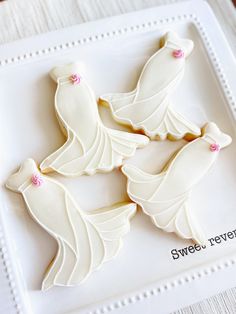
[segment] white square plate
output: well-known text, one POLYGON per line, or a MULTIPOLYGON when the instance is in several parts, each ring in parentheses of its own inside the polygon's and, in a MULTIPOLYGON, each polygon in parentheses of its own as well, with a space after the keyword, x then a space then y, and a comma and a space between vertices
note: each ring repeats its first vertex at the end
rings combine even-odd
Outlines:
MULTIPOLYGON (((0 50, 0 118, 1 167, 0 178, 2 185, 1 193, 2 255, 3 267, 8 276, 3 284, 9 307, 8 313, 15 313, 16 307, 25 312, 50 314, 59 313, 103 313, 107 311, 117 313, 166 313, 234 285, 236 237, 230 238, 227 233, 236 229, 236 212, 235 207, 236 175, 235 153, 236 149, 235 126, 235 88, 236 84, 235 61, 222 32, 209 7, 203 1, 192 1, 151 9, 78 26, 7 45, 0 50), (106 264, 97 272, 93 273, 86 282, 75 288, 56 287, 41 293, 40 287, 45 269, 56 251, 56 242, 29 217, 24 202, 20 196, 5 189, 4 184, 7 178, 26 158, 31 157, 40 162, 64 142, 54 112, 54 102, 55 84, 50 80, 48 73, 52 67, 74 61, 81 61, 84 65, 83 73, 98 96, 106 92, 131 90, 134 86, 143 64, 158 48, 159 39, 168 29, 172 29, 181 35, 194 41, 195 48, 187 63, 185 76, 174 96, 176 109, 200 125, 207 121, 214 121, 234 139, 232 145, 223 151, 216 165, 194 191, 191 205, 208 238, 222 235, 220 243, 211 246, 210 240, 206 248, 191 254, 184 253, 192 242, 182 240, 171 234, 167 234, 155 228, 148 217, 140 211, 132 221, 131 232, 124 238, 124 247, 116 259, 106 264), (179 249, 179 257, 174 260, 172 252, 179 249), (190 286, 196 290, 195 296, 188 293, 190 286)), ((126 190, 126 180, 118 169, 111 173, 68 179, 52 175, 66 185, 80 205, 86 211, 127 199, 126 190)), ((184 141, 172 142, 153 142, 145 148, 138 150, 135 156, 127 161, 140 166, 144 170, 157 173, 175 150, 184 145, 184 141)), ((118 129, 124 129, 113 121, 108 109, 100 108, 100 112, 105 124, 118 129)))

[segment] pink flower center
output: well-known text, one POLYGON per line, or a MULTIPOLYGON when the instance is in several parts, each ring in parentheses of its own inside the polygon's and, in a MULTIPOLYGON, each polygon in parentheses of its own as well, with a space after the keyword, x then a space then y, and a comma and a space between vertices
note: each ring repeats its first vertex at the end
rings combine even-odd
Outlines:
POLYGON ((174 50, 173 53, 173 57, 176 58, 183 58, 184 56, 184 51, 180 49, 176 50, 174 50))
POLYGON ((81 79, 81 77, 77 74, 72 74, 70 77, 71 82, 74 84, 79 84, 81 79))
POLYGON ((214 143, 210 145, 210 151, 212 152, 216 152, 220 151, 220 145, 216 143, 214 143))
POLYGON ((36 186, 36 187, 40 187, 43 183, 43 179, 40 175, 36 174, 34 174, 33 176, 32 174, 31 180, 32 184, 36 186))

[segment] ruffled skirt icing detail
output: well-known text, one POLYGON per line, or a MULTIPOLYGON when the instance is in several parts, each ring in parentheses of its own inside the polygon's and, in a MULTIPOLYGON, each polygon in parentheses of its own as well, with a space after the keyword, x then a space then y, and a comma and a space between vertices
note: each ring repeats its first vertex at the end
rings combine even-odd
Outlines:
POLYGON ((174 232, 183 238, 190 239, 194 239, 197 243, 202 244, 205 242, 205 238, 198 226, 194 222, 193 218, 190 212, 188 203, 190 192, 184 193, 173 198, 163 198, 163 196, 158 193, 159 188, 161 187, 166 175, 166 172, 156 175, 150 175, 131 165, 128 164, 122 167, 122 171, 128 177, 128 185, 127 189, 129 197, 143 208, 144 212, 149 215, 156 226, 167 232, 174 232))
POLYGON ((58 251, 56 256, 50 265, 43 282, 42 289, 44 290, 48 289, 54 285, 59 285, 74 286, 86 279, 91 272, 99 268, 101 264, 115 257, 122 245, 122 237, 130 230, 130 218, 136 213, 136 205, 131 203, 122 203, 114 205, 113 208, 106 208, 87 213, 81 212, 68 194, 65 194, 65 204, 68 216, 68 222, 71 227, 70 237, 59 233, 56 238, 58 245, 58 251))
POLYGON ((170 107, 169 100, 165 93, 159 93, 149 98, 138 100, 136 89, 133 92, 121 94, 108 94, 102 96, 100 102, 103 104, 108 104, 111 108, 112 114, 115 120, 123 124, 130 125, 136 130, 142 129, 146 135, 153 139, 158 138, 162 140, 166 139, 168 135, 176 139, 180 139, 189 134, 195 137, 199 136, 201 133, 200 128, 193 123, 187 120, 181 115, 175 111, 170 107))
POLYGON ((121 165, 124 158, 133 156, 137 147, 143 147, 148 143, 148 139, 146 136, 124 132, 107 128, 101 125, 98 125, 96 136, 90 148, 86 151, 84 151, 77 136, 71 131, 68 132, 68 140, 64 145, 51 155, 44 160, 40 166, 41 170, 46 173, 54 170, 66 176, 78 176, 83 174, 87 174, 91 175, 97 172, 107 172, 112 170, 113 168, 121 165))

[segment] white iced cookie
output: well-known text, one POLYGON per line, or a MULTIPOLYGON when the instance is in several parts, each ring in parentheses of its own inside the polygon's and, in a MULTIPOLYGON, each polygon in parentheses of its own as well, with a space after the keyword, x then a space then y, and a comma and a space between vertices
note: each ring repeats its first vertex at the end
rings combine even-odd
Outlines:
POLYGON ((122 237, 130 230, 130 220, 136 211, 136 204, 132 203, 122 203, 109 207, 86 213, 80 209, 70 194, 62 184, 40 173, 35 163, 32 159, 28 159, 23 164, 18 172, 10 176, 6 184, 7 188, 22 194, 30 213, 34 220, 54 238, 56 239, 58 246, 57 254, 49 265, 42 284, 42 289, 46 290, 54 285, 75 286, 89 276, 90 273, 100 267, 102 263, 111 259, 117 254, 121 247, 122 243, 122 237))
POLYGON ((55 109, 61 127, 67 139, 66 143, 44 160, 40 166, 42 172, 46 173, 54 171, 66 176, 79 176, 83 174, 87 174, 91 175, 97 172, 106 172, 111 171, 114 167, 118 167, 122 164, 123 158, 127 158, 133 156, 137 147, 142 147, 149 143, 148 138, 142 135, 134 134, 111 129, 104 126, 100 118, 94 93, 83 78, 79 74, 79 65, 75 63, 64 66, 55 68, 51 71, 51 77, 58 83, 55 99, 55 109))
POLYGON ((147 62, 144 67, 138 80, 136 87, 133 91, 127 93, 105 94, 100 97, 100 104, 105 105, 109 105, 113 116, 116 121, 122 124, 130 125, 136 130, 141 130, 152 139, 159 139, 163 140, 167 138, 173 139, 190 138, 197 138, 201 133, 199 127, 187 120, 170 106, 170 96, 183 78, 186 58, 189 56, 193 48, 193 44, 192 40, 179 38, 174 32, 168 32, 164 37, 161 43, 163 47, 155 53, 147 62))
POLYGON ((229 135, 222 133, 214 123, 208 123, 203 130, 202 136, 186 145, 174 155, 164 168, 160 174, 154 175, 146 173, 131 165, 127 164, 122 167, 123 173, 127 176, 128 180, 127 190, 130 198, 142 207, 145 213, 150 216, 156 226, 168 232, 174 232, 182 238, 190 239, 191 238, 198 243, 202 244, 206 239, 200 230, 195 224, 190 211, 188 202, 192 188, 199 182, 215 162, 221 149, 227 146, 231 143, 231 138, 229 135))

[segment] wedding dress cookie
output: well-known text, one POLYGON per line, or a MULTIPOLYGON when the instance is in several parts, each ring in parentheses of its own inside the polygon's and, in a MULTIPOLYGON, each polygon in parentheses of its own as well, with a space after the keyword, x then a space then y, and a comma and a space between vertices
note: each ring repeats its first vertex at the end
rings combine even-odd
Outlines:
POLYGON ((127 176, 128 180, 127 190, 130 198, 142 207, 145 213, 150 216, 156 226, 168 232, 174 232, 181 237, 187 239, 192 238, 198 243, 202 244, 205 240, 204 236, 200 230, 195 224, 191 215, 188 202, 192 188, 194 187, 207 172, 217 159, 220 149, 221 149, 231 144, 231 137, 221 132, 217 126, 213 123, 208 123, 203 130, 201 137, 191 142, 178 151, 167 164, 161 173, 156 175, 152 175, 144 172, 134 166, 127 164, 122 167, 123 173, 127 176))
POLYGON ((167 138, 173 139, 190 138, 197 138, 201 133, 199 127, 187 120, 173 109, 170 101, 170 97, 184 76, 185 60, 190 54, 193 48, 193 44, 192 40, 179 38, 174 32, 168 32, 164 37, 162 43, 163 47, 152 56, 145 65, 138 80, 136 87, 133 91, 127 93, 105 94, 100 97, 100 104, 105 105, 109 105, 113 116, 116 121, 123 124, 132 126, 136 130, 141 130, 152 139, 159 139, 163 140, 167 138))
POLYGON ((31 215, 35 221, 53 237, 57 240, 58 250, 56 255, 50 264, 44 278, 42 286, 43 291, 55 285, 73 286, 79 283, 89 276, 90 273, 100 267, 102 263, 111 259, 117 254, 121 247, 122 243, 122 237, 130 230, 130 220, 136 211, 136 204, 132 203, 122 203, 109 207, 89 212, 85 212, 81 210, 65 187, 55 180, 41 174, 38 169, 35 163, 32 159, 28 159, 23 164, 18 172, 10 176, 6 184, 7 188, 22 194, 31 215))
POLYGON ((50 76, 56 81, 58 85, 55 97, 55 108, 58 119, 63 131, 67 138, 66 143, 60 148, 44 160, 40 166, 43 173, 54 171, 66 176, 78 176, 83 174, 87 174, 91 175, 97 172, 107 172, 121 165, 124 158, 133 156, 137 147, 144 147, 149 141, 147 137, 143 135, 133 134, 108 128, 104 126, 99 115, 96 99, 94 93, 83 78, 79 76, 79 65, 75 63, 53 69, 50 76))

